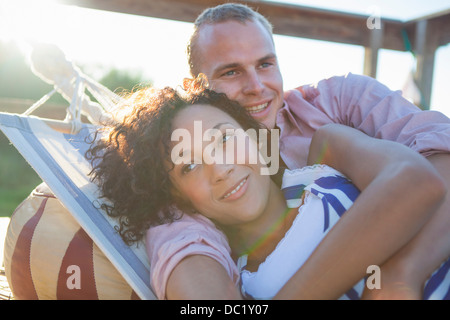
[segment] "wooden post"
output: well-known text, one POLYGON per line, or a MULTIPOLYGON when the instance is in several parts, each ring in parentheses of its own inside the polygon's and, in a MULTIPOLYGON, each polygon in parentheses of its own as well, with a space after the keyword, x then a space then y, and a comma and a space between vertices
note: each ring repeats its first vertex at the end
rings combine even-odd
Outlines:
POLYGON ((434 71, 435 53, 438 46, 438 31, 429 24, 427 20, 421 20, 416 23, 416 37, 415 41, 416 43, 415 47, 416 57, 416 70, 414 79, 422 95, 422 99, 420 107, 425 110, 430 109, 433 77, 434 71))
POLYGON ((381 47, 382 49, 383 41, 383 22, 380 21, 379 27, 374 28, 369 31, 370 38, 369 43, 369 47, 365 47, 364 66, 363 73, 371 77, 376 78, 377 71, 378 57, 378 52, 381 47))

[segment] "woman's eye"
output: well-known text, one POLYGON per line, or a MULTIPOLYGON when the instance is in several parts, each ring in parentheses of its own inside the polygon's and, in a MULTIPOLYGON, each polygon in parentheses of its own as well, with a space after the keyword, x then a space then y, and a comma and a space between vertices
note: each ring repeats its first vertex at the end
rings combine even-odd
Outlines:
POLYGON ((187 164, 183 166, 182 169, 182 173, 185 174, 189 173, 190 172, 195 168, 196 164, 187 164))
POLYGON ((224 143, 230 139, 231 137, 232 136, 228 134, 224 134, 222 137, 222 143, 224 143))
POLYGON ((233 134, 226 133, 222 135, 222 140, 220 141, 219 139, 219 145, 224 147, 227 142, 232 138, 233 138, 234 134, 233 134))

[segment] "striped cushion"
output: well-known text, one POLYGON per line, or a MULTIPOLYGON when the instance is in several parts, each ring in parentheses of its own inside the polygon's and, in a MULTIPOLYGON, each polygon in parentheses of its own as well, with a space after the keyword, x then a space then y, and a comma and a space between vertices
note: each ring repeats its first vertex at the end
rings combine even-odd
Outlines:
POLYGON ((15 211, 11 218, 5 241, 4 261, 7 278, 15 299, 87 299, 91 300, 104 299, 138 299, 138 297, 121 275, 80 226, 59 200, 54 197, 45 186, 41 185, 29 195, 15 211))

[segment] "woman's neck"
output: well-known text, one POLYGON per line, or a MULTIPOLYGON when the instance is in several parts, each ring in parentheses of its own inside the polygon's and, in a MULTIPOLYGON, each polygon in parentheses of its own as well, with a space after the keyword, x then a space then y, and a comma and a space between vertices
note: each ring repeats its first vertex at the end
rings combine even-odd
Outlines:
POLYGON ((272 252, 290 227, 297 213, 297 209, 291 209, 287 208, 286 202, 282 192, 276 184, 272 183, 269 197, 265 210, 258 218, 251 222, 244 224, 225 228, 230 244, 234 256, 238 257, 244 254, 248 254, 248 268, 253 263, 259 265, 272 252))

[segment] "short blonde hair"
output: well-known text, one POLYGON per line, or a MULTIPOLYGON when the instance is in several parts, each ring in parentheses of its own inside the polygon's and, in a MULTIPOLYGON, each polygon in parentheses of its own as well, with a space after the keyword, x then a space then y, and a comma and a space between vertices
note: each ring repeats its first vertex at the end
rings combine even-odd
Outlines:
POLYGON ((196 70, 196 44, 198 37, 200 28, 206 24, 215 24, 230 21, 235 21, 243 23, 250 21, 259 22, 269 33, 272 37, 273 31, 273 25, 262 15, 246 5, 235 3, 227 3, 206 9, 199 15, 194 23, 194 31, 189 41, 187 48, 188 61, 190 69, 191 75, 195 77, 199 74, 199 70, 196 70))

